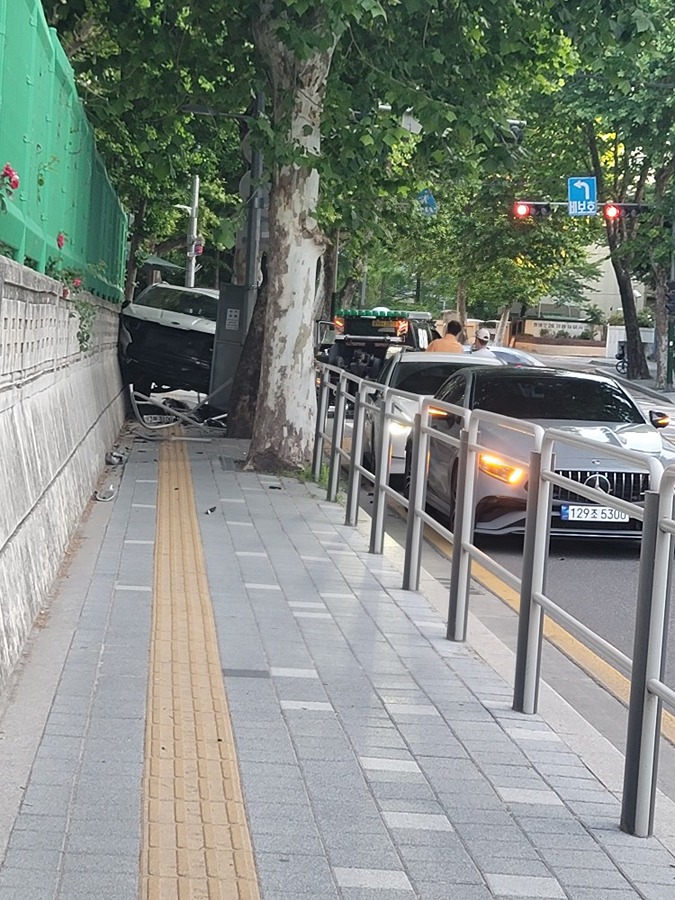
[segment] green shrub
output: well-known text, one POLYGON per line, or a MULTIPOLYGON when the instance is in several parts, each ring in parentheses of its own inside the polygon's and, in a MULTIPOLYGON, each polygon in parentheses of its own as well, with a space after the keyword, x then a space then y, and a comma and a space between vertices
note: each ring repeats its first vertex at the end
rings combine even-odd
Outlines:
POLYGON ((555 337, 558 339, 568 339, 570 336, 569 332, 568 332, 564 329, 560 329, 555 333, 555 337))
POLYGON ((585 309, 585 321, 591 324, 600 325, 605 323, 606 319, 605 315, 602 309, 595 304, 589 304, 585 309))

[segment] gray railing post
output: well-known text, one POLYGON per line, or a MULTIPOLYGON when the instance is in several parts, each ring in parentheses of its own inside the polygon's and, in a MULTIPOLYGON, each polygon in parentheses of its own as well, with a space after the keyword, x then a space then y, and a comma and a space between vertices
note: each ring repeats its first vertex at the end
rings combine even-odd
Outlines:
POLYGON ((364 426, 365 418, 363 406, 364 396, 367 392, 364 381, 359 386, 355 397, 354 412, 348 481, 346 511, 345 524, 354 526, 358 524, 359 494, 361 477, 358 467, 362 465, 363 451, 364 426))
MULTIPOLYGON (((544 472, 553 468, 553 443, 545 441, 541 453, 538 453, 538 483, 532 541, 531 571, 526 575, 529 582, 527 601, 527 628, 519 623, 517 668, 520 674, 520 681, 517 697, 514 689, 514 709, 527 714, 534 714, 537 710, 538 703, 544 616, 541 606, 532 599, 535 593, 544 593, 545 588, 551 521, 551 483, 541 478, 544 472)), ((525 594, 521 590, 521 612, 525 594)), ((529 478, 529 491, 533 480, 529 478)))
MULTIPOLYGON (((620 826, 622 830, 640 837, 650 836, 653 832, 655 795, 656 790, 661 713, 661 700, 647 688, 651 679, 663 680, 664 674, 672 560, 672 537, 658 528, 663 499, 659 493, 647 490, 645 497, 637 598, 636 623, 634 637, 621 818, 620 826)), ((673 502, 671 485, 670 496, 665 502, 667 516, 672 518, 673 502)))
POLYGON ((450 641, 462 642, 466 640, 468 624, 470 578, 471 574, 471 556, 462 546, 471 540, 473 529, 474 514, 475 454, 470 453, 471 434, 466 428, 462 428, 459 438, 459 449, 455 514, 453 526, 453 544, 451 566, 451 576, 448 603, 448 617, 446 637, 450 641))
POLYGON ((346 380, 344 374, 340 374, 335 397, 333 431, 331 450, 329 460, 329 466, 327 500, 331 502, 336 502, 339 483, 340 465, 340 456, 339 451, 342 445, 346 400, 345 388, 346 380))
POLYGON ((389 422, 388 413, 391 407, 391 401, 387 395, 381 401, 381 406, 379 414, 381 439, 380 444, 376 449, 373 506, 369 552, 382 555, 384 543, 384 525, 386 510, 386 497, 384 486, 388 479, 390 441, 389 436, 389 422))
POLYGON ((312 463, 312 476, 313 480, 318 482, 321 477, 323 458, 324 435, 328 406, 328 398, 330 387, 330 374, 322 367, 320 379, 319 393, 312 463))
POLYGON ((533 451, 530 455, 528 475, 528 490, 522 560, 516 656, 514 681, 513 710, 524 712, 525 673, 528 639, 533 608, 532 585, 535 550, 537 535, 537 512, 541 481, 541 454, 533 451))
POLYGON ((411 471, 406 528, 404 571, 402 589, 417 591, 419 586, 424 525, 417 511, 424 509, 426 492, 426 465, 429 436, 421 431, 422 416, 418 412, 414 418, 412 433, 411 460, 411 471))

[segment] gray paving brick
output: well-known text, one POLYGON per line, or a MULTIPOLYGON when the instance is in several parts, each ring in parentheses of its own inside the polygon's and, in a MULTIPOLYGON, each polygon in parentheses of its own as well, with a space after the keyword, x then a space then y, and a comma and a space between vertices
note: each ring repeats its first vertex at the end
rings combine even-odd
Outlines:
POLYGON ((288 855, 281 857, 277 854, 265 853, 258 853, 256 857, 256 868, 264 897, 276 891, 318 894, 325 892, 329 893, 336 888, 329 865, 322 856, 288 855))
POLYGON ((550 898, 550 900, 564 899, 565 895, 561 887, 554 878, 544 878, 503 874, 494 872, 485 874, 486 881, 493 892, 498 896, 502 894, 512 897, 527 898, 550 898))
POLYGON ((4 866, 0 870, 0 899, 5 900, 53 900, 56 888, 58 875, 56 871, 34 870, 4 866))
POLYGON ((360 848, 352 846, 348 847, 329 847, 327 853, 331 866, 336 867, 367 869, 395 869, 400 868, 401 864, 400 858, 393 846, 388 847, 384 846, 374 849, 370 847, 367 841, 360 848))
POLYGON ((300 855, 320 856, 324 853, 318 830, 307 828, 297 829, 290 825, 286 829, 268 832, 253 831, 252 838, 255 853, 293 854, 300 855))
POLYGON ((394 890, 390 888, 377 889, 369 888, 342 888, 340 892, 340 897, 344 900, 386 900, 411 900, 414 896, 410 889, 402 890, 394 890))
POLYGON ((71 794, 71 786, 68 780, 64 779, 65 783, 57 785, 52 785, 42 782, 37 784, 30 781, 24 795, 21 809, 25 812, 46 815, 58 815, 67 809, 71 794))
MULTIPOLYGON (((631 889, 627 890, 619 890, 592 888, 576 888, 572 887, 567 889, 568 897, 572 900, 635 900, 636 894, 635 890, 631 889)), ((653 900, 664 900, 664 898, 653 898, 653 900)))
POLYGON ((98 872, 109 874, 123 873, 127 875, 137 876, 139 869, 138 854, 115 854, 79 852, 71 851, 64 855, 63 864, 64 872, 98 872))
POLYGON ((14 849, 21 850, 39 851, 43 850, 54 851, 62 851, 65 841, 65 831, 47 830, 43 831, 39 830, 21 830, 15 827, 10 836, 9 843, 9 847, 14 849))
POLYGON ((460 893, 451 885, 433 882, 432 883, 415 880, 415 887, 419 900, 450 900, 453 896, 457 896, 457 900, 493 900, 494 896, 487 887, 482 885, 466 884, 461 884, 460 893))
POLYGON ((101 871, 97 872, 91 872, 69 871, 64 874, 56 900, 74 900, 74 898, 96 898, 96 900, 137 900, 139 890, 138 875, 121 872, 114 873, 101 871))
POLYGON ((578 886, 604 888, 624 889, 629 886, 628 881, 615 869, 583 867, 585 868, 573 868, 556 865, 551 867, 561 883, 566 886, 578 886))
POLYGON ((259 803, 247 807, 247 814, 250 826, 254 832, 272 832, 298 826, 303 826, 312 833, 315 829, 315 819, 308 803, 259 803))
POLYGON ((62 856, 60 849, 22 849, 14 845, 7 850, 2 866, 8 869, 28 869, 49 872, 56 872, 59 868, 62 856))

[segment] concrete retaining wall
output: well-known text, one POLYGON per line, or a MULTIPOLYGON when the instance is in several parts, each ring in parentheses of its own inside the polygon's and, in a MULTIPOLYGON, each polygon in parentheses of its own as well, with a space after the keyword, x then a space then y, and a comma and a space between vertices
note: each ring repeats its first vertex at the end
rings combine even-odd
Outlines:
POLYGON ((36 616, 43 607, 76 526, 105 465, 105 454, 116 440, 124 419, 124 396, 117 363, 118 308, 91 296, 87 298, 97 306, 89 348, 82 352, 77 335, 79 318, 73 303, 62 298, 61 284, 0 256, 0 544, 0 695, 16 664, 36 616))

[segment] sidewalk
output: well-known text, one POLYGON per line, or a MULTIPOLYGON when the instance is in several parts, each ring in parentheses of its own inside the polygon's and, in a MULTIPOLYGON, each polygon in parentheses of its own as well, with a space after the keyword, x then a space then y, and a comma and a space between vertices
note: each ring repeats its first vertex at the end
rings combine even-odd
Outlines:
POLYGON ((665 798, 659 800, 657 837, 642 841, 618 830, 621 768, 619 756, 561 700, 543 688, 547 718, 512 712, 508 650, 472 619, 467 646, 446 642, 441 614, 447 590, 426 574, 420 594, 401 590, 402 554, 388 541, 383 558, 369 554, 365 527, 347 528, 342 506, 326 503, 318 486, 240 470, 245 443, 187 430, 180 435, 133 441, 114 502, 94 505, 46 619, 36 633, 0 725, 0 900, 97 900, 253 898, 276 900, 468 900, 554 898, 573 900, 671 900, 675 895, 675 810, 665 798))

